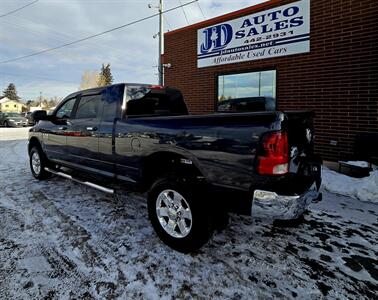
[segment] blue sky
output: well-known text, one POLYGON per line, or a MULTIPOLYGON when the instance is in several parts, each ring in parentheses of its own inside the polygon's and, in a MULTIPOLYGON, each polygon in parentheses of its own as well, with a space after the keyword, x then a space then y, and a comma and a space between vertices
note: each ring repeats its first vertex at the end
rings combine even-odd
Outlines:
MULTIPOLYGON (((0 88, 1 92, 11 81, 16 85, 19 96, 24 100, 35 99, 41 91, 45 97, 62 97, 78 89, 84 71, 99 70, 102 63, 110 63, 115 82, 136 82, 157 83, 156 71, 158 46, 157 39, 153 39, 153 35, 158 32, 158 18, 150 20, 71 46, 37 56, 0 65, 0 88)), ((157 0, 39 0, 38 2, 10 15, 0 18, 0 61, 9 59, 53 47, 130 22, 149 15, 156 13, 156 9, 149 9, 148 4, 157 5, 157 0)), ((206 18, 210 18, 258 3, 264 2, 264 0, 199 0, 206 18)), ((182 9, 166 13, 165 20, 165 31, 176 29, 188 25, 182 9)), ((31 2, 34 0, 0 0, 0 16, 31 2)), ((194 3, 184 8, 190 24, 204 20, 198 5, 194 3)), ((165 0, 165 7, 170 8, 179 5, 180 0, 165 0)), ((182 4, 190 0, 181 0, 182 4)))

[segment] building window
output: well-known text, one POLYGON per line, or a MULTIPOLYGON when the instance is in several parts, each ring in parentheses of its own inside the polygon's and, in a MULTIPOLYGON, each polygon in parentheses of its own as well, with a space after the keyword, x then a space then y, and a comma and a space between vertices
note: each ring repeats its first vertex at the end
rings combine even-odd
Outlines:
POLYGON ((276 70, 270 70, 268 71, 264 71, 244 73, 223 75, 218 75, 218 81, 217 110, 221 112, 262 111, 271 111, 276 109, 276 70))
POLYGON ((14 107, 17 108, 17 105, 15 103, 14 107))

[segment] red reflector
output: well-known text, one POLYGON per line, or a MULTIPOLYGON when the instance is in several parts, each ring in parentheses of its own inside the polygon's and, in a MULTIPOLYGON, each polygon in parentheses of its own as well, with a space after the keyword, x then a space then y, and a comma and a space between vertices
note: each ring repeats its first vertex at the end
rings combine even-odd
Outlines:
POLYGON ((258 158, 258 173, 262 175, 277 175, 284 174, 288 172, 288 165, 289 159, 288 148, 288 138, 286 132, 273 132, 265 135, 262 140, 262 145, 263 149, 258 158))
POLYGON ((158 85, 150 85, 149 88, 152 89, 160 89, 158 90, 164 89, 164 86, 158 85))

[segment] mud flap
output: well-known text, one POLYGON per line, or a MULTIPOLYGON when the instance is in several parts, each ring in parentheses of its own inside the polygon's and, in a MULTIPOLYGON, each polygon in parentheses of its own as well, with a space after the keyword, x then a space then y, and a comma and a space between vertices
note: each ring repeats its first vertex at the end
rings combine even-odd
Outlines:
POLYGON ((315 182, 317 190, 319 191, 321 186, 322 178, 321 179, 322 164, 322 160, 319 155, 314 155, 310 157, 301 157, 298 169, 298 174, 311 178, 313 182, 315 182))

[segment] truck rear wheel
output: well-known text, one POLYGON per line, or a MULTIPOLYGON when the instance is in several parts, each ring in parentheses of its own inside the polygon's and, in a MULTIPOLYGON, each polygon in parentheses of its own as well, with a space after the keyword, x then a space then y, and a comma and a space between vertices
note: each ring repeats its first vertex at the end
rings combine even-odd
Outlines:
POLYGON ((49 177, 50 173, 45 170, 46 165, 47 166, 48 162, 46 157, 39 147, 35 146, 30 150, 29 157, 30 167, 32 174, 35 178, 40 180, 45 179, 49 177))
POLYGON ((163 178, 157 180, 150 189, 148 196, 148 211, 150 220, 155 231, 162 241, 169 246, 177 251, 185 253, 192 252, 197 250, 208 241, 212 233, 212 228, 210 223, 211 219, 206 203, 201 197, 201 193, 196 192, 197 188, 178 179, 163 178))

